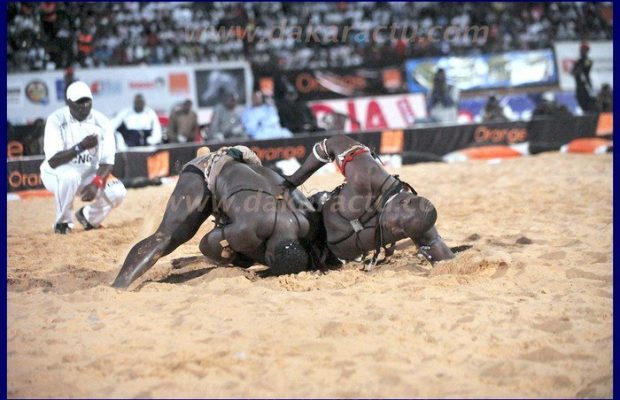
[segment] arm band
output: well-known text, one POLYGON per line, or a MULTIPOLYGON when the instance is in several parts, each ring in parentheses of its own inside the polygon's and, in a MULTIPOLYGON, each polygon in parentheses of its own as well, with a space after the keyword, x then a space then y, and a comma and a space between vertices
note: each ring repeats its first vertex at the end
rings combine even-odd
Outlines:
MULTIPOLYGON (((323 163, 328 163, 330 162, 329 158, 322 158, 324 157, 319 156, 317 149, 317 145, 319 148, 321 147, 320 143, 316 143, 313 147, 312 151, 313 151, 314 156, 320 161, 323 163)), ((320 149, 323 150, 327 155, 327 157, 329 157, 329 155, 324 149, 320 149)))
POLYGON ((81 144, 78 143, 78 144, 74 146, 73 150, 78 154, 82 153, 85 149, 84 148, 81 144))
POLYGON ((94 185, 100 189, 103 188, 104 184, 104 180, 100 176, 97 175, 93 178, 92 182, 94 185))

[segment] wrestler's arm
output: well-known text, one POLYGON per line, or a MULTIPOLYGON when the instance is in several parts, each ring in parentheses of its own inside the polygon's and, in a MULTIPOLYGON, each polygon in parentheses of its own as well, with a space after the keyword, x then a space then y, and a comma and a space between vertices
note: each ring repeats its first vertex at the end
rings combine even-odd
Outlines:
POLYGON ((425 232, 421 237, 413 239, 423 255, 433 264, 439 261, 453 259, 455 256, 451 249, 448 247, 439 234, 435 226, 425 232))
POLYGON ((290 176, 283 176, 287 181, 296 187, 302 184, 319 169, 324 165, 332 160, 333 156, 330 154, 325 152, 324 146, 321 144, 324 142, 318 142, 313 146, 313 150, 298 170, 290 176))

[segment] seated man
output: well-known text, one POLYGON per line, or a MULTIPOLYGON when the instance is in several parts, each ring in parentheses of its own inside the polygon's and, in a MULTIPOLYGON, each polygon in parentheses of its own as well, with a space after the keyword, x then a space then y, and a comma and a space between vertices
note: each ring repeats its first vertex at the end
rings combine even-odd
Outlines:
POLYGON ((259 90, 252 95, 252 106, 245 109, 241 116, 241 120, 246 130, 251 138, 257 140, 281 138, 285 138, 292 137, 292 133, 288 129, 281 127, 277 109, 273 105, 266 102, 262 93, 259 90))
POLYGON ((184 101, 180 107, 174 109, 170 116, 169 123, 167 130, 167 143, 181 143, 194 142, 197 134, 199 133, 199 127, 197 114, 192 109, 192 101, 188 99, 184 101))
POLYGON ((344 135, 336 135, 315 144, 313 151, 298 170, 286 179, 294 186, 300 186, 316 171, 326 163, 335 161, 341 172, 345 177, 345 183, 330 194, 320 193, 314 196, 315 207, 321 212, 327 235, 327 247, 337 257, 344 260, 354 260, 360 257, 365 258, 369 251, 375 250, 373 258, 366 266, 367 271, 377 263, 379 252, 383 246, 387 257, 392 253, 395 242, 408 237, 413 240, 423 255, 432 262, 453 258, 454 254, 441 239, 434 225, 437 217, 436 210, 429 200, 419 196, 412 187, 387 172, 366 146, 344 135))
POLYGON ((211 152, 205 147, 200 149, 197 157, 185 165, 166 208, 162 222, 155 233, 135 245, 130 251, 112 286, 125 289, 136 279, 155 264, 158 259, 169 254, 179 246, 192 238, 206 219, 212 214, 216 215, 216 228, 202 238, 199 249, 216 264, 248 267, 257 262, 268 266, 272 275, 295 273, 308 269, 312 264, 313 248, 317 248, 316 237, 317 216, 312 206, 298 190, 285 187, 283 178, 273 171, 263 167, 255 153, 245 146, 223 147, 215 152, 211 152))
POLYGON ((137 94, 134 98, 133 106, 122 110, 112 119, 112 128, 123 136, 117 136, 118 146, 120 150, 126 150, 126 147, 154 145, 160 144, 162 140, 162 131, 158 116, 154 110, 147 106, 143 95, 137 94))
POLYGON ((229 140, 244 140, 248 138, 247 134, 241 121, 241 115, 238 109, 237 104, 238 97, 236 93, 228 92, 223 92, 223 102, 214 106, 213 115, 211 121, 207 141, 210 142, 219 142, 229 140))

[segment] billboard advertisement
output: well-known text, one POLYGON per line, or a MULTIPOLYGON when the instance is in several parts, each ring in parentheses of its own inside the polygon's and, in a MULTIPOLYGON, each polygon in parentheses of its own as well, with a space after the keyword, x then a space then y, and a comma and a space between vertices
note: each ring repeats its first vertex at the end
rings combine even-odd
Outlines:
POLYGON ((348 133, 367 130, 386 129, 400 129, 410 127, 419 119, 424 119, 428 118, 424 94, 403 94, 401 95, 394 95, 318 101, 308 103, 317 121, 318 125, 326 129, 341 130, 348 133), (340 119, 342 123, 338 126, 325 126, 331 124, 334 119, 340 119))
POLYGON ((296 89, 301 99, 306 101, 394 94, 407 92, 402 65, 397 66, 370 68, 337 68, 303 69, 273 73, 256 70, 255 75, 261 84, 261 88, 266 94, 273 95, 277 86, 281 85, 296 89), (265 86, 270 89, 264 90, 265 86))
POLYGON ((448 78, 448 82, 462 91, 473 90, 548 85, 557 83, 558 79, 553 52, 550 48, 532 51, 516 51, 497 54, 493 54, 466 56, 449 56, 411 59, 406 62, 406 72, 409 91, 413 93, 426 92, 432 88, 434 76, 438 68, 443 68, 448 78))
MULTIPOLYGON (((159 114, 168 115, 173 107, 187 99, 191 99, 202 123, 208 122, 208 117, 222 89, 234 90, 239 97, 239 103, 244 103, 249 99, 253 82, 249 64, 242 62, 199 64, 175 66, 139 66, 106 68, 75 71, 75 78, 88 84, 94 96, 93 107, 110 118, 124 108, 132 105, 134 96, 139 93, 144 95, 147 104, 159 114)), ((7 118, 13 125, 30 123, 38 118, 45 118, 54 111, 64 105, 65 85, 63 71, 14 74, 7 75, 7 118)))

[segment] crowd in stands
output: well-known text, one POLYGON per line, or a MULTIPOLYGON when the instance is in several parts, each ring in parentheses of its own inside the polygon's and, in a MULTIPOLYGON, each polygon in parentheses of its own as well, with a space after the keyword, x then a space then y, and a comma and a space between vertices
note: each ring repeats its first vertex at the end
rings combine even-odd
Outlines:
POLYGON ((64 69, 78 64, 83 67, 147 64, 175 64, 237 60, 245 59, 257 66, 276 66, 280 69, 338 67, 379 64, 400 61, 412 56, 420 56, 544 48, 559 40, 603 40, 612 38, 611 3, 499 3, 455 3, 409 2, 260 3, 144 2, 106 3, 91 2, 71 3, 44 3, 8 2, 8 72, 64 69), (475 26, 488 28, 486 38, 472 34, 455 35, 438 35, 437 40, 429 40, 428 32, 435 26, 446 30, 448 26, 465 28, 475 26), (376 35, 370 34, 380 27, 387 27, 376 35))
MULTIPOLYGON (((9 2, 8 7, 7 67, 9 72, 17 72, 65 69, 65 87, 75 80, 73 66, 84 68, 144 64, 151 65, 246 60, 256 67, 282 69, 393 65, 411 57, 484 53, 545 48, 560 40, 582 40, 581 57, 574 68, 579 104, 584 111, 604 112, 612 110, 613 96, 611 87, 606 83, 597 95, 591 91, 587 40, 610 40, 612 36, 611 3, 460 3, 458 8, 452 3, 413 2, 255 3, 128 2, 124 3, 45 3, 9 2), (484 40, 467 35, 430 41, 426 35, 432 27, 450 27, 488 27, 488 34, 484 40), (379 27, 397 27, 377 35, 368 34, 379 27), (291 34, 297 28, 302 28, 300 36, 291 34)), ((170 112, 168 125, 162 127, 155 112, 147 105, 148 101, 138 94, 132 104, 113 118, 119 150, 133 146, 200 141, 211 143, 226 140, 252 140, 290 137, 295 134, 320 131, 307 103, 301 101, 294 88, 277 83, 273 99, 260 91, 254 92, 249 106, 239 105, 235 92, 222 92, 208 127, 200 126, 191 100, 186 101, 170 112)), ((458 120, 459 91, 447 81, 444 69, 436 72, 427 100, 430 121, 450 123, 458 120)), ((25 141, 24 154, 40 154, 45 122, 40 118, 25 141)), ((491 95, 482 112, 482 121, 509 121, 497 96, 491 95)), ((532 116, 570 114, 547 93, 537 104, 532 116)))

